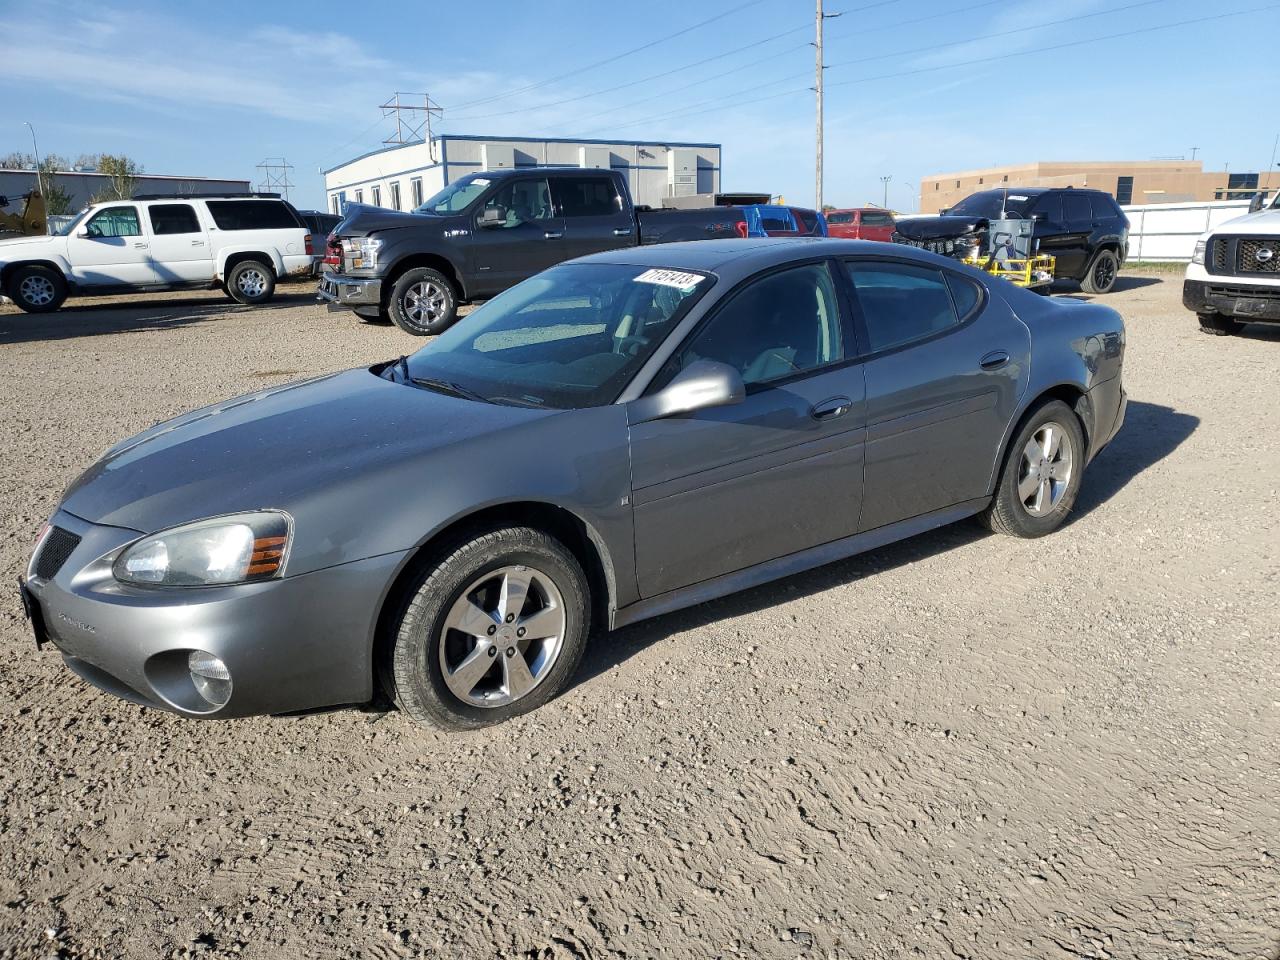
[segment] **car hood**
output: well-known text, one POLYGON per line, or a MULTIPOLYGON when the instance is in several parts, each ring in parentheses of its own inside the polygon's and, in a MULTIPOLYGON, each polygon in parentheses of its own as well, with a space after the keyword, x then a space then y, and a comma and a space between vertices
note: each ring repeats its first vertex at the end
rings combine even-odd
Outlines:
POLYGON ((406 228, 440 227, 448 218, 435 215, 418 214, 394 211, 366 205, 350 205, 344 220, 332 231, 335 235, 348 237, 369 235, 378 231, 406 228))
POLYGON ((980 218, 956 216, 931 216, 897 220, 895 227, 896 232, 902 236, 914 240, 950 239, 979 231, 987 226, 988 222, 987 218, 980 218))
POLYGON ((12 251, 24 248, 36 247, 53 243, 62 238, 48 235, 38 235, 34 236, 23 236, 0 239, 0 259, 12 251))
POLYGON ((1225 222, 1204 234, 1205 238, 1214 234, 1229 233, 1247 233, 1259 235, 1280 235, 1280 210, 1270 209, 1264 209, 1225 222))
POLYGON ((319 510, 342 510, 342 488, 376 481, 379 471, 413 469, 415 462, 430 457, 441 448, 490 435, 558 412, 474 402, 385 380, 366 369, 357 369, 271 389, 206 407, 156 426, 113 447, 69 486, 61 508, 88 521, 150 533, 193 520, 260 508, 278 508, 294 513, 319 510))

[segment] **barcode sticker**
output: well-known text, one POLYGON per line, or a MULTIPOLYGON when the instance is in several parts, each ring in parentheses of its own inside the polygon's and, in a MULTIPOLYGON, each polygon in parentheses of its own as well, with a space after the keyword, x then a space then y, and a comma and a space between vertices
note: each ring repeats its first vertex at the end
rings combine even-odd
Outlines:
POLYGON ((649 283, 677 288, 685 291, 691 290, 705 278, 701 275, 667 269, 649 269, 635 278, 635 282, 649 283))

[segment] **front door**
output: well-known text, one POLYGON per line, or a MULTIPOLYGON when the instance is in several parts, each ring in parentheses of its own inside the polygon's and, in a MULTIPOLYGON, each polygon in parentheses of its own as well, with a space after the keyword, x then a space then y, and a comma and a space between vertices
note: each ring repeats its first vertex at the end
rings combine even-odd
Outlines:
POLYGON ((188 203, 151 203, 146 210, 151 229, 150 245, 155 269, 161 283, 183 283, 211 281, 214 274, 212 252, 207 233, 202 227, 195 208, 188 203))
POLYGON ((1044 214, 1044 219, 1037 222, 1033 235, 1039 242, 1039 251, 1056 257, 1055 276, 1061 278, 1078 278, 1084 273, 1088 242, 1092 227, 1092 215, 1087 196, 1055 192, 1046 195, 1034 206, 1033 215, 1044 214))
POLYGON ((572 256, 565 245, 563 220, 556 215, 547 178, 511 178, 483 204, 484 209, 497 209, 501 218, 496 226, 480 227, 478 213, 470 247, 476 297, 493 295, 543 270, 572 256))
POLYGON ((866 531, 987 495, 1003 437, 1029 376, 1030 334, 1002 302, 989 298, 976 280, 928 266, 891 260, 853 258, 844 264, 853 289, 857 322, 869 355, 865 367, 867 398, 867 434, 863 505, 860 529, 866 531))
POLYGON ((96 212, 67 239, 67 256, 76 285, 86 288, 121 286, 141 286, 161 282, 154 267, 149 235, 144 232, 137 207, 133 205, 112 205, 96 212))
POLYGON ((637 574, 641 596, 651 597, 854 534, 862 493, 864 390, 861 366, 851 362, 853 340, 829 265, 823 262, 793 267, 755 280, 735 294, 687 339, 649 388, 656 391, 693 360, 710 359, 730 364, 740 371, 749 391, 744 403, 632 426, 630 433, 637 574))
POLYGON ((637 234, 635 217, 619 194, 615 178, 602 174, 552 177, 551 184, 557 209, 563 218, 566 244, 570 257, 577 257, 634 245, 637 234))

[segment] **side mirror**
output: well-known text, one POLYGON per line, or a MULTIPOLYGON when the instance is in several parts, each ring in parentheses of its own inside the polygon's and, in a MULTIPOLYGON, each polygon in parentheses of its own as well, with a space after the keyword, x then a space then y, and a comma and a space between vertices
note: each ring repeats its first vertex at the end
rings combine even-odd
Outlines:
POLYGON ((1248 213, 1253 213, 1258 212, 1264 208, 1265 202, 1265 195, 1261 191, 1254 194, 1248 209, 1248 213))
POLYGON ((75 230, 75 235, 80 238, 87 238, 91 237, 89 229, 87 226, 82 225, 75 230))
POLYGON ((507 210, 499 205, 494 205, 483 208, 478 220, 478 225, 483 228, 492 228, 501 226, 505 224, 507 215, 507 210))
POLYGON ((938 212, 938 216, 946 216, 950 214, 952 207, 946 207, 944 208, 940 208, 938 212))
POLYGON ((638 399, 630 405, 629 421, 634 424, 657 420, 706 409, 740 403, 745 399, 746 391, 742 377, 736 369, 726 364, 709 360, 699 360, 691 364, 674 377, 670 383, 655 393, 638 399))

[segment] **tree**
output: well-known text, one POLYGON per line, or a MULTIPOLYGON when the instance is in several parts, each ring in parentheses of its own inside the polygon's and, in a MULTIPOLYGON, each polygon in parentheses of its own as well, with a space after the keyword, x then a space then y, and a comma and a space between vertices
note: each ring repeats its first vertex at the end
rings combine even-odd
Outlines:
POLYGON ((69 214, 73 212, 71 208, 71 195, 57 183, 56 171, 67 169, 65 159, 55 154, 45 158, 40 165, 40 178, 42 191, 45 202, 47 215, 56 216, 69 214))
POLYGON ((0 169, 13 170, 34 170, 36 166, 34 156, 28 152, 14 151, 0 157, 0 169))
POLYGON ((98 157, 97 172, 109 178, 107 184, 92 198, 93 202, 128 199, 132 197, 137 185, 137 176, 143 172, 142 167, 130 158, 122 155, 104 154, 98 157))

